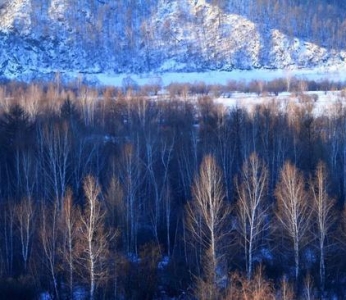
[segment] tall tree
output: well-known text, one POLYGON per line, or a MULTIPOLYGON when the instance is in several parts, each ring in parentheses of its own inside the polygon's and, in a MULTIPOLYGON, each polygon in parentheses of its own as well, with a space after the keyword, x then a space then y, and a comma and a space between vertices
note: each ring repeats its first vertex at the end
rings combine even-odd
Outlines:
POLYGON ((121 176, 121 180, 123 188, 124 195, 125 209, 125 221, 126 251, 138 254, 137 253, 138 249, 138 229, 139 225, 138 222, 140 211, 140 206, 139 195, 140 185, 142 180, 140 177, 140 170, 139 159, 137 149, 131 144, 125 144, 123 148, 120 163, 121 176))
POLYGON ((9 201, 5 201, 7 202, 1 204, 1 208, 2 216, 1 214, 2 238, 2 251, 5 262, 6 275, 13 276, 14 268, 14 257, 15 249, 14 245, 15 233, 16 213, 15 214, 16 207, 9 201))
POLYGON ((80 217, 80 212, 78 208, 73 204, 73 199, 72 192, 69 188, 65 194, 62 211, 59 215, 59 235, 61 239, 60 250, 59 248, 62 258, 62 267, 63 275, 67 274, 66 275, 66 280, 68 284, 69 299, 73 299, 74 286, 75 282, 75 275, 76 271, 79 252, 77 248, 79 243, 78 244, 79 237, 80 217))
POLYGON ((58 283, 58 272, 57 268, 59 260, 58 249, 58 204, 56 202, 49 204, 42 204, 40 214, 40 221, 39 236, 43 252, 43 262, 49 272, 52 280, 54 293, 54 298, 59 300, 58 283))
POLYGON ((213 299, 217 296, 218 267, 220 267, 221 259, 223 255, 222 248, 222 241, 225 236, 226 224, 229 214, 229 207, 225 201, 222 173, 212 156, 205 156, 200 167, 199 174, 195 177, 192 189, 192 193, 193 199, 187 205, 187 220, 190 232, 192 236, 200 245, 203 250, 203 282, 210 287, 209 293, 207 296, 208 299, 213 299))
POLYGON ((313 179, 310 184, 312 195, 312 209, 315 222, 315 229, 314 231, 315 237, 318 243, 319 261, 319 266, 320 288, 322 294, 324 293, 325 285, 325 264, 326 254, 328 250, 328 237, 336 220, 336 215, 334 209, 335 202, 328 194, 328 183, 326 167, 324 163, 320 162, 316 168, 315 175, 313 179))
POLYGON ((86 198, 86 207, 80 217, 81 224, 80 231, 81 229, 80 242, 82 251, 81 258, 83 258, 86 274, 88 274, 89 294, 90 300, 92 300, 96 298, 97 289, 101 283, 108 279, 109 247, 109 243, 112 237, 111 233, 105 229, 105 221, 106 211, 100 200, 101 189, 95 178, 89 175, 85 178, 83 186, 85 198, 86 198))
POLYGON ((68 175, 69 159, 71 151, 70 129, 67 122, 63 123, 56 119, 52 119, 38 128, 37 132, 38 136, 37 138, 40 142, 41 152, 43 154, 44 164, 42 164, 43 169, 42 171, 46 178, 48 187, 45 188, 49 191, 47 195, 51 199, 57 201, 59 210, 61 210, 63 205, 63 200, 64 194, 67 188, 69 173, 68 175))
POLYGON ((311 212, 308 194, 305 188, 305 181, 303 175, 295 166, 288 162, 283 167, 280 173, 280 178, 275 190, 275 194, 277 201, 277 207, 276 216, 279 223, 287 235, 293 247, 293 251, 295 266, 295 279, 298 280, 300 268, 300 251, 307 241, 308 232, 310 225, 311 212))
POLYGON ((236 187, 238 196, 237 203, 237 214, 239 222, 238 231, 241 236, 245 254, 247 275, 249 280, 251 278, 253 271, 253 256, 258 246, 262 236, 268 228, 266 221, 269 211, 269 205, 265 202, 267 198, 268 172, 267 168, 263 161, 258 157, 256 153, 253 153, 245 163, 244 163, 240 177, 236 181, 236 187))
POLYGON ((19 233, 21 254, 23 262, 24 271, 27 271, 28 261, 29 261, 32 245, 32 241, 34 233, 35 219, 35 207, 31 198, 23 198, 15 207, 15 214, 17 226, 19 233))

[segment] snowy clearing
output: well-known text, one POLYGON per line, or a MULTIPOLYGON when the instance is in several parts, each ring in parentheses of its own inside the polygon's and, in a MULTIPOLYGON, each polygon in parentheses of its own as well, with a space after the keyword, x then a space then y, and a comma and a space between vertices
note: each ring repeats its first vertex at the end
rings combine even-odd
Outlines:
MULTIPOLYGON (((278 108, 286 112, 290 104, 300 104, 304 105, 304 99, 301 98, 301 95, 296 95, 293 93, 281 93, 277 96, 271 95, 262 95, 242 93, 232 93, 229 98, 219 97, 215 99, 215 103, 221 104, 228 108, 246 108, 249 112, 258 105, 267 105, 269 106, 278 105, 278 108)), ((331 116, 337 114, 340 107, 340 105, 345 106, 346 100, 340 91, 335 91, 323 92, 319 91, 317 92, 307 92, 303 94, 306 95, 311 96, 307 99, 311 102, 305 102, 305 104, 310 106, 313 114, 316 116, 325 115, 329 115, 331 116)))

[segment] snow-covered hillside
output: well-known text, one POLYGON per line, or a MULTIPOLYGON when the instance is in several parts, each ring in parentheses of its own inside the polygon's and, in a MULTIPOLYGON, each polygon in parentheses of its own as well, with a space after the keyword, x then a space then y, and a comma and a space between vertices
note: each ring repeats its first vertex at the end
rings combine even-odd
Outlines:
MULTIPOLYGON (((266 28, 241 15, 232 12, 232 7, 224 11, 210 1, 200 0, 178 0, 174 1, 162 0, 147 1, 143 0, 126 0, 122 1, 106 0, 13 0, 9 1, 4 0, 0 2, 0 76, 8 78, 29 79, 45 76, 56 72, 73 74, 78 73, 98 74, 103 73, 147 73, 207 71, 212 70, 228 71, 236 69, 290 69, 318 67, 343 66, 346 62, 346 52, 342 50, 330 50, 306 40, 290 37, 276 28, 266 28)), ((240 9, 234 7, 234 12, 240 9)))

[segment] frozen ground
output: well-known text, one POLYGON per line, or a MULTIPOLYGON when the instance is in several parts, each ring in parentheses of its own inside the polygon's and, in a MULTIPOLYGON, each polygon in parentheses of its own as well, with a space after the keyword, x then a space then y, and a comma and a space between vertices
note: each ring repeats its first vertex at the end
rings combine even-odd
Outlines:
MULTIPOLYGON (((108 74, 86 75, 86 79, 96 82, 101 85, 122 87, 124 79, 129 78, 133 80, 139 85, 143 85, 153 83, 160 83, 164 87, 174 82, 185 83, 204 82, 207 84, 227 84, 228 81, 247 81, 258 80, 269 81, 275 79, 282 78, 286 79, 294 77, 309 80, 321 81, 326 80, 337 82, 346 82, 346 66, 339 68, 324 68, 306 69, 284 70, 270 70, 262 69, 247 71, 236 70, 230 72, 214 71, 199 73, 169 73, 140 75, 132 74, 125 74, 117 75, 108 74)), ((271 95, 264 95, 258 96, 257 94, 241 93, 234 92, 226 97, 222 96, 216 99, 215 102, 223 105, 228 108, 237 107, 242 107, 250 110, 259 104, 270 105, 276 102, 281 109, 287 109, 290 103, 300 104, 303 105, 301 96, 289 93, 281 93, 277 96, 271 95)), ((312 106, 312 111, 315 115, 330 114, 337 113, 341 105, 346 107, 346 97, 339 91, 331 91, 327 92, 306 92, 311 96, 309 105, 312 106)))
MULTIPOLYGON (((118 86, 122 86, 124 78, 130 77, 132 79, 139 85, 154 83, 161 81, 164 87, 173 82, 177 82, 182 83, 187 82, 191 83, 198 82, 204 82, 208 84, 227 84, 228 81, 244 81, 259 80, 268 81, 279 78, 286 78, 295 77, 304 79, 320 81, 325 79, 337 82, 346 81, 346 63, 344 67, 332 68, 297 69, 288 70, 276 69, 278 70, 258 69, 247 71, 238 70, 230 71, 214 71, 198 73, 197 72, 185 73, 184 72, 180 73, 169 72, 160 74, 143 74, 139 75, 133 74, 90 74, 83 75, 87 79, 95 82, 101 85, 118 86)), ((73 78, 73 73, 69 75, 73 78)))
POLYGON ((245 108, 251 111, 258 104, 271 106, 276 105, 285 112, 290 108, 290 104, 306 105, 307 110, 311 108, 311 112, 316 116, 321 115, 333 115, 338 113, 341 108, 346 106, 346 97, 339 91, 331 91, 329 92, 310 92, 304 93, 312 97, 306 98, 302 98, 302 96, 289 93, 281 93, 277 96, 271 95, 267 95, 259 96, 256 94, 236 93, 232 93, 230 97, 220 97, 214 100, 215 102, 223 105, 228 108, 236 108, 234 107, 245 108))

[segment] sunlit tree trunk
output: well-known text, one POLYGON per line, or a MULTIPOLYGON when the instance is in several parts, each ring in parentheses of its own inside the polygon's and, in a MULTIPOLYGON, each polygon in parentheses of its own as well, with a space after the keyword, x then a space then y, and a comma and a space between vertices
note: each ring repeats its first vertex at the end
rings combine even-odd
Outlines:
POLYGON ((58 247, 58 211, 57 204, 56 202, 51 205, 45 204, 41 207, 40 216, 41 217, 40 228, 39 234, 44 256, 44 260, 47 268, 48 269, 52 279, 54 288, 54 294, 56 299, 59 299, 58 285, 57 274, 57 266, 59 258, 57 249, 58 247))
POLYGON ((76 267, 79 254, 76 248, 78 244, 79 234, 78 230, 80 225, 80 218, 79 220, 80 213, 79 209, 73 204, 73 200, 72 193, 70 189, 68 189, 65 194, 62 211, 59 216, 60 217, 59 224, 60 235, 62 240, 60 249, 62 257, 63 264, 62 265, 62 270, 67 273, 67 279, 69 290, 69 295, 70 299, 73 299, 73 294, 75 285, 75 281, 74 276, 76 272, 76 267))
POLYGON ((319 268, 320 286, 320 290, 323 296, 325 286, 325 258, 328 247, 328 237, 332 228, 336 221, 336 217, 334 209, 335 201, 329 197, 327 190, 328 188, 328 183, 326 167, 321 161, 317 167, 314 177, 310 184, 312 195, 312 207, 314 219, 316 223, 316 230, 314 231, 315 237, 318 241, 319 259, 319 268))
POLYGON ((292 243, 295 266, 295 279, 298 280, 300 268, 300 251, 307 241, 308 233, 311 223, 310 221, 311 213, 310 205, 308 195, 305 189, 305 181, 303 175, 299 172, 295 166, 290 163, 286 163, 283 167, 280 174, 280 178, 275 190, 275 194, 277 201, 277 211, 276 213, 277 219, 292 243))
POLYGON ((28 262, 29 260, 32 243, 32 239, 34 231, 34 227, 35 223, 34 221, 35 215, 35 208, 33 203, 31 199, 27 198, 23 198, 20 203, 16 204, 15 209, 15 213, 16 221, 19 233, 21 253, 22 259, 23 259, 24 271, 27 271, 28 262))
POLYGON ((238 194, 237 205, 237 214, 239 222, 239 232, 243 240, 243 245, 245 252, 247 276, 249 280, 253 272, 253 256, 259 244, 261 237, 268 228, 268 224, 265 223, 269 213, 269 204, 265 202, 267 196, 268 176, 268 171, 266 165, 258 157, 254 152, 244 164, 242 170, 241 175, 236 182, 237 194, 238 194))
POLYGON ((190 232, 192 236, 197 242, 201 244, 203 251, 203 274, 205 283, 211 286, 210 295, 210 299, 214 299, 217 287, 217 279, 218 281, 217 269, 220 265, 221 259, 224 254, 221 249, 221 242, 225 234, 225 227, 229 213, 229 208, 225 202, 222 174, 213 157, 207 155, 203 160, 200 167, 199 173, 195 178, 192 189, 193 200, 187 204, 187 220, 190 232))
POLYGON ((83 187, 86 200, 86 207, 80 218, 81 224, 81 233, 80 242, 82 246, 82 255, 88 276, 89 290, 89 296, 90 300, 95 299, 98 286, 106 281, 108 278, 109 269, 107 265, 109 254, 109 243, 112 238, 111 232, 105 230, 105 221, 106 211, 100 202, 101 190, 95 178, 91 176, 87 176, 84 181, 83 187))
POLYGON ((41 138, 43 138, 44 153, 45 157, 44 158, 46 163, 43 170, 47 178, 47 182, 49 185, 51 193, 51 198, 57 201, 59 210, 63 209, 62 208, 63 197, 67 187, 69 162, 69 158, 71 149, 71 142, 69 138, 69 128, 67 123, 60 124, 57 122, 52 122, 52 123, 45 125, 39 132, 41 138))
POLYGON ((172 209, 170 185, 169 178, 171 161, 173 156, 173 152, 175 140, 175 136, 172 136, 170 141, 163 141, 161 144, 161 162, 164 168, 163 176, 160 191, 160 200, 163 204, 163 208, 166 228, 166 232, 167 252, 170 257, 171 251, 170 226, 172 209))

